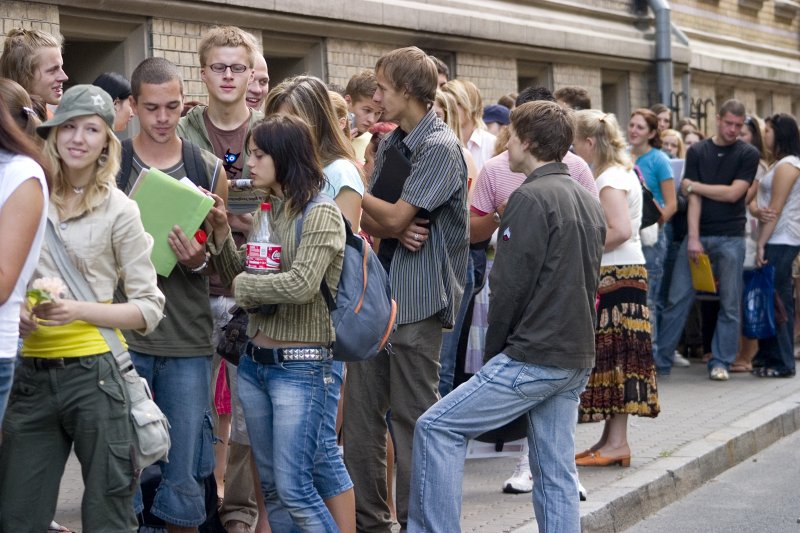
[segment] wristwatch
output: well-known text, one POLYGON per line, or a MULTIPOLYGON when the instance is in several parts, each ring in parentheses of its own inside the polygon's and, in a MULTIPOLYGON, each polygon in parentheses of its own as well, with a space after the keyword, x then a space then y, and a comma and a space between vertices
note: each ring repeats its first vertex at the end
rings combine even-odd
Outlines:
POLYGON ((688 194, 691 194, 692 192, 693 187, 693 183, 691 183, 687 186, 686 190, 688 194))
POLYGON ((499 213, 495 211, 492 215, 492 217, 493 221, 499 225, 501 221, 501 217, 499 213))

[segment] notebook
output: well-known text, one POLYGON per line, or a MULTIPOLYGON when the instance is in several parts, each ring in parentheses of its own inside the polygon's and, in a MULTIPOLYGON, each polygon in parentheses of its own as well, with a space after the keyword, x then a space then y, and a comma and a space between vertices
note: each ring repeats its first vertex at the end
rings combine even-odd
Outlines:
POLYGON ((138 204, 142 221, 145 231, 153 237, 154 241, 151 258, 157 273, 162 276, 169 276, 178 261, 168 242, 168 235, 174 226, 178 225, 187 236, 193 236, 200 227, 214 203, 213 199, 203 193, 190 181, 178 180, 155 168, 142 170, 128 195, 138 204))
POLYGON ((697 291, 716 294, 717 290, 713 272, 709 258, 707 254, 704 253, 699 255, 696 261, 689 260, 690 269, 691 273, 693 288, 697 291))

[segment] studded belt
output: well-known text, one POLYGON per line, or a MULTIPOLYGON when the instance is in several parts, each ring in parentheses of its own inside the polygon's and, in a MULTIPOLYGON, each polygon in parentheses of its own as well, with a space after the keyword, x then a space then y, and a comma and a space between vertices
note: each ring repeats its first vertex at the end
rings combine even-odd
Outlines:
POLYGON ((274 348, 266 348, 257 346, 251 342, 248 342, 245 348, 245 353, 251 357, 255 362, 266 365, 275 364, 279 364, 285 362, 306 362, 325 361, 331 358, 331 353, 327 348, 321 347, 274 348))

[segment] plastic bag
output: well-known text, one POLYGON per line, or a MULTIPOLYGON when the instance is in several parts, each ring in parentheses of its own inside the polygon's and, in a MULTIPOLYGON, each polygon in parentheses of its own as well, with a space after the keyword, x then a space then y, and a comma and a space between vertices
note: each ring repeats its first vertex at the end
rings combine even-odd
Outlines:
POLYGON ((745 286, 742 305, 743 311, 743 335, 748 338, 761 339, 776 336, 776 321, 774 303, 774 297, 775 273, 774 266, 769 264, 757 269, 749 270, 744 272, 744 280, 745 286))

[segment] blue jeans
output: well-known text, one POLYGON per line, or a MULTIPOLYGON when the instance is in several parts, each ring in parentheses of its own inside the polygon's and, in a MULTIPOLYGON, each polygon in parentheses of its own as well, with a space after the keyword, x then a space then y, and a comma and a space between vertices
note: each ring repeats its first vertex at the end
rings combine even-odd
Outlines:
POLYGON ((5 413, 14 377, 16 365, 16 358, 2 358, 0 361, 0 423, 1 425, 5 413))
POLYGON ((647 294, 647 303, 650 313, 652 349, 654 353, 657 349, 658 339, 658 318, 663 311, 663 306, 659 297, 664 269, 668 243, 668 236, 664 227, 660 227, 658 231, 658 239, 654 245, 650 246, 642 246, 642 249, 646 264, 648 289, 647 294))
POLYGON ((794 348, 793 336, 794 328, 794 313, 795 305, 793 292, 792 263, 800 250, 800 246, 766 244, 765 249, 765 258, 767 262, 775 267, 775 291, 785 307, 788 319, 786 323, 777 326, 776 336, 759 340, 758 360, 763 363, 765 367, 781 371, 790 371, 795 370, 794 348))
POLYGON ((325 409, 326 397, 325 377, 330 374, 331 362, 291 362, 269 365, 255 363, 249 356, 243 356, 238 367, 238 394, 244 411, 253 454, 258 470, 272 531, 288 532, 296 528, 304 532, 337 532, 338 528, 314 485, 313 474, 325 409))
POLYGON ((580 531, 578 481, 574 457, 574 436, 580 396, 586 385, 591 369, 568 369, 522 363, 500 353, 493 358, 475 375, 433 406, 417 421, 413 446, 413 462, 408 527, 409 533, 424 532, 452 533, 460 531, 461 494, 466 447, 469 439, 487 431, 498 428, 524 414, 528 417, 529 460, 534 480, 533 503, 539 529, 541 533, 576 533, 580 531))
POLYGON ((465 317, 470 303, 472 301, 475 282, 471 253, 468 259, 466 281, 460 305, 458 309, 454 326, 452 330, 443 333, 440 353, 439 390, 440 396, 444 397, 453 390, 454 377, 460 337, 464 327, 470 328, 470 324, 464 324, 465 317))
MULTIPOLYGON (((720 309, 712 342, 712 356, 708 363, 709 369, 719 366, 728 369, 736 357, 740 333, 740 312, 743 283, 742 279, 745 250, 745 237, 709 236, 700 238, 701 243, 709 257, 715 277, 718 281, 718 293, 720 301, 720 309)), ((692 285, 687 249, 688 237, 683 240, 677 256, 673 270, 667 305, 659 319, 659 344, 654 353, 655 364, 660 374, 670 374, 675 350, 680 339, 695 296, 695 291, 692 285)))
MULTIPOLYGON (((139 375, 147 380, 157 404, 165 414, 170 424, 171 446, 167 462, 161 464, 162 478, 150 512, 168 523, 184 527, 200 526, 206 519, 204 480, 212 473, 214 466, 214 444, 213 427, 210 406, 211 356, 187 357, 166 357, 150 355, 129 351, 139 375)), ((134 507, 137 513, 142 511, 141 491, 137 491, 134 507)))

